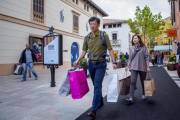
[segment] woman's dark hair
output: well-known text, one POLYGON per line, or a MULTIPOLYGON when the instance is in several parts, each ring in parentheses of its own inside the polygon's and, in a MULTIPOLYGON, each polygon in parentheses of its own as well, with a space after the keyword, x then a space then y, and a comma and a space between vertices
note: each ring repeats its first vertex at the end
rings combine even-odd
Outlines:
POLYGON ((91 17, 89 20, 89 23, 95 20, 96 20, 99 25, 100 23, 100 19, 97 17, 93 17, 95 16, 91 17))
POLYGON ((139 40, 139 43, 141 47, 145 46, 144 43, 143 43, 141 38, 140 35, 136 34, 134 36, 133 34, 132 41, 132 47, 134 45, 133 40, 135 36, 137 36, 139 40))

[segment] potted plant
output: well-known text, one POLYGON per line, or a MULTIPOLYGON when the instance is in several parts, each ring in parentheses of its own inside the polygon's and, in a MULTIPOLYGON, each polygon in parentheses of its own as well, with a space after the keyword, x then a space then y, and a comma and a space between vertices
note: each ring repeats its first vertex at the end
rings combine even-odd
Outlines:
POLYGON ((121 63, 122 67, 125 67, 126 63, 126 59, 124 54, 122 54, 121 63))
POLYGON ((82 66, 81 67, 81 69, 82 67, 85 72, 87 78, 87 67, 88 69, 87 64, 87 59, 86 58, 82 58, 79 62, 78 65, 82 66))
POLYGON ((175 63, 176 59, 176 55, 174 54, 169 56, 169 61, 167 65, 168 70, 172 71, 175 70, 176 70, 175 63))

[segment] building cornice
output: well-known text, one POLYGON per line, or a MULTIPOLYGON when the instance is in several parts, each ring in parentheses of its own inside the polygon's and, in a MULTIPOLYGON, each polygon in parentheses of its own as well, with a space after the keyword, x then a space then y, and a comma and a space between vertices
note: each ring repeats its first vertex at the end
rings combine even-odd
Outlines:
MULTIPOLYGON (((39 29, 47 31, 49 31, 49 27, 44 25, 39 24, 31 22, 17 18, 9 16, 2 14, 0 14, 0 20, 6 21, 22 25, 30 27, 39 29)), ((64 31, 58 29, 54 29, 54 32, 57 33, 68 36, 77 38, 82 39, 84 39, 84 37, 77 34, 72 33, 64 31)))
POLYGON ((73 2, 69 0, 62 0, 62 2, 63 2, 77 10, 82 13, 88 16, 88 17, 92 17, 93 15, 87 11, 85 10, 81 7, 73 2))

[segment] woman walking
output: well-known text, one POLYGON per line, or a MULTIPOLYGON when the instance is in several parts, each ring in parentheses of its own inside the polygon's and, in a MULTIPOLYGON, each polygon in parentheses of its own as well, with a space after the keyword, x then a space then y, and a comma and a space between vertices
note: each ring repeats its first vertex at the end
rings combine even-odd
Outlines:
POLYGON ((125 100, 131 103, 133 103, 133 101, 134 93, 137 81, 138 73, 140 76, 140 78, 142 86, 142 99, 144 100, 146 99, 144 89, 144 81, 146 78, 146 73, 149 72, 150 72, 149 64, 149 60, 148 51, 146 47, 142 41, 140 36, 136 34, 132 38, 132 46, 130 50, 129 60, 128 65, 125 70, 127 71, 129 69, 131 72, 131 80, 130 91, 130 95, 129 99, 127 99, 125 100))

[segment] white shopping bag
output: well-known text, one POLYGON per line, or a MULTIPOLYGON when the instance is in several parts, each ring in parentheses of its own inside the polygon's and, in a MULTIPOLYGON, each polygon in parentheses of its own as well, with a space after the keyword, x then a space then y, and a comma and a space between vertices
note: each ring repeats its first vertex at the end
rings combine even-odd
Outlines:
POLYGON ((70 90, 70 86, 68 74, 70 70, 68 70, 62 84, 59 90, 59 95, 63 97, 65 97, 71 94, 70 90))
POLYGON ((18 76, 18 71, 21 66, 22 65, 17 65, 16 70, 15 68, 14 74, 17 74, 18 76))
POLYGON ((118 81, 118 75, 113 73, 114 74, 110 74, 110 78, 107 91, 107 102, 117 102, 118 101, 119 93, 119 89, 120 91, 118 81))

